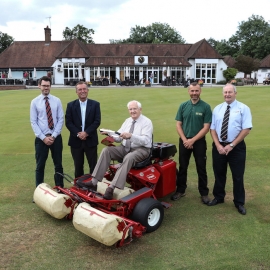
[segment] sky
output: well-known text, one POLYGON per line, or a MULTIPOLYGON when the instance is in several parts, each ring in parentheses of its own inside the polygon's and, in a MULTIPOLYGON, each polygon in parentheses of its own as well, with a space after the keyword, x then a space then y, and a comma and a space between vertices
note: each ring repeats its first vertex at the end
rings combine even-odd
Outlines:
POLYGON ((89 29, 93 29, 96 32, 92 36, 95 43, 109 43, 109 39, 125 39, 129 37, 131 28, 137 26, 147 26, 153 23, 166 23, 173 28, 185 39, 186 43, 194 43, 202 39, 208 39, 211 37, 219 41, 223 39, 227 40, 238 31, 239 22, 246 21, 253 15, 263 16, 264 20, 270 23, 270 0, 185 0, 81 0, 55 0, 51 1, 37 0, 0 0, 0 32, 5 33, 11 36, 17 41, 41 41, 45 40, 44 29, 47 26, 51 27, 52 41, 64 40, 62 33, 66 27, 73 29, 78 23, 89 29))

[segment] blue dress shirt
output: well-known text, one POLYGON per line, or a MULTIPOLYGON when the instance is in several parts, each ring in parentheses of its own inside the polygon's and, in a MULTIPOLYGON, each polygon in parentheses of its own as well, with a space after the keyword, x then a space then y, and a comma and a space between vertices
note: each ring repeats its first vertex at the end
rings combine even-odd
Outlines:
POLYGON ((60 99, 50 94, 48 96, 48 100, 50 104, 53 119, 54 125, 54 127, 52 131, 48 126, 48 120, 46 110, 44 95, 41 94, 35 98, 31 101, 30 110, 30 120, 32 128, 36 137, 40 138, 42 140, 46 137, 45 134, 52 134, 52 136, 56 138, 61 132, 64 121, 64 115, 61 102, 60 99))
POLYGON ((225 102, 215 107, 213 111, 212 118, 212 122, 210 128, 211 130, 215 130, 218 136, 219 141, 222 142, 222 140, 220 136, 221 134, 221 129, 224 115, 228 105, 230 105, 230 112, 228 127, 228 135, 227 142, 233 142, 236 137, 238 136, 241 131, 241 130, 245 129, 252 128, 252 117, 250 109, 248 106, 236 100, 235 100, 230 104, 228 104, 225 102))

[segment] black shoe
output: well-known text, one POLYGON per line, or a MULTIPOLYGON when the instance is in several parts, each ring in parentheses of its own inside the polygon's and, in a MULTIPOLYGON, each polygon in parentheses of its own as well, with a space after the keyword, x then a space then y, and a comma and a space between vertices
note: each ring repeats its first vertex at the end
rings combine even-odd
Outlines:
POLYGON ((114 189, 110 187, 109 186, 106 190, 104 195, 103 196, 104 199, 108 200, 112 200, 113 199, 113 195, 114 189))
POLYGON ((212 201, 208 202, 208 204, 206 205, 210 206, 214 206, 221 203, 224 203, 224 201, 218 201, 215 197, 212 201))
POLYGON ((184 193, 176 192, 171 196, 171 200, 175 201, 181 198, 182 197, 183 197, 187 194, 184 193))
POLYGON ((34 199, 33 201, 32 199, 32 203, 35 203, 34 199))
POLYGON ((239 206, 235 206, 238 210, 239 213, 243 215, 246 215, 246 210, 244 206, 242 205, 237 205, 239 206))
POLYGON ((210 201, 209 197, 207 196, 209 195, 204 195, 206 196, 201 196, 201 200, 203 204, 208 204, 210 201))
POLYGON ((93 181, 88 181, 90 182, 86 182, 82 183, 85 187, 93 191, 97 191, 97 185, 95 185, 91 182, 93 181))

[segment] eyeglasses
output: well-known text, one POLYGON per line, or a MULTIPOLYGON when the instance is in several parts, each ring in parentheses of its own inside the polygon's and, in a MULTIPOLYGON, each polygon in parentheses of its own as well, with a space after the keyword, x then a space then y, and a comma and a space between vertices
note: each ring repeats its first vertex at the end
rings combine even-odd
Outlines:
POLYGON ((49 85, 40 85, 45 88, 49 88, 51 86, 49 85))

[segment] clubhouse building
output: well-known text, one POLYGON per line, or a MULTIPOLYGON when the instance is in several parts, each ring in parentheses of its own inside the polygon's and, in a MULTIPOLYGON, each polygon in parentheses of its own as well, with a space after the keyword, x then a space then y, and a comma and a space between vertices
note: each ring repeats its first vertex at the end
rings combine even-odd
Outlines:
POLYGON ((199 41, 194 44, 86 44, 76 39, 72 40, 54 41, 51 40, 51 29, 47 26, 45 29, 45 41, 16 41, 3 52, 0 55, 0 84, 8 80, 12 83, 27 83, 36 84, 37 79, 45 75, 51 76, 53 84, 60 85, 74 85, 77 81, 82 80, 94 82, 103 78, 107 78, 110 84, 115 84, 118 78, 121 82, 128 78, 136 83, 142 79, 148 79, 151 75, 153 84, 161 84, 165 78, 174 78, 178 80, 189 79, 202 79, 205 84, 215 84, 219 81, 224 80, 223 74, 223 70, 229 68, 229 63, 204 39, 199 41))

